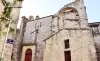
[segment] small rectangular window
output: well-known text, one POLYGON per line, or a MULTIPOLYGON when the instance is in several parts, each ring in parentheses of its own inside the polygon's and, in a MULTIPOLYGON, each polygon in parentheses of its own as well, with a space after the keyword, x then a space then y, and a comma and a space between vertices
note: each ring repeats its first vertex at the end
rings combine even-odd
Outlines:
POLYGON ((65 56, 65 61, 71 61, 71 56, 70 51, 66 51, 64 52, 65 56))
POLYGON ((64 49, 69 48, 69 39, 64 41, 65 47, 66 48, 64 49))

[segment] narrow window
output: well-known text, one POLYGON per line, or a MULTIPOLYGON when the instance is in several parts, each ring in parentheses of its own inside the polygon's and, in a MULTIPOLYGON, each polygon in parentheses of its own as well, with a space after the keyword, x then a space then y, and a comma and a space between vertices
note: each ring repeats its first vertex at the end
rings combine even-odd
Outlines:
POLYGON ((69 39, 64 41, 65 47, 65 49, 69 48, 69 39))
POLYGON ((11 59, 13 59, 13 52, 11 55, 11 59))
POLYGON ((30 49, 28 49, 25 54, 25 61, 32 61, 32 50, 30 49))
POLYGON ((64 52, 65 54, 65 61, 71 61, 71 56, 70 51, 66 51, 64 52))

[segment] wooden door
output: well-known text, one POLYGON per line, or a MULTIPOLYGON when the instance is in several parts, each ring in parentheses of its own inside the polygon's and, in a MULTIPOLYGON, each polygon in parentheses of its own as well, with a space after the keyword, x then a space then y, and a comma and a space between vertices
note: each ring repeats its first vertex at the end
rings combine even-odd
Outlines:
POLYGON ((65 51, 65 61, 71 61, 70 51, 65 51))
POLYGON ((32 50, 30 49, 28 49, 25 54, 25 61, 32 61, 32 50))

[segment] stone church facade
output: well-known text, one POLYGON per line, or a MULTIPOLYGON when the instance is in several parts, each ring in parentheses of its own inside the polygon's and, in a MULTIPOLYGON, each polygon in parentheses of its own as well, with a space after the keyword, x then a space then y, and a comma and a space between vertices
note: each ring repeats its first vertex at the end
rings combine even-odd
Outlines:
POLYGON ((88 23, 88 20, 86 12, 86 6, 85 8, 83 0, 77 0, 73 2, 66 5, 59 10, 56 14, 48 16, 41 18, 40 19, 37 15, 36 19, 33 19, 33 18, 31 15, 28 20, 27 18, 23 16, 22 19, 21 25, 21 29, 18 29, 17 32, 16 36, 16 40, 14 44, 14 46, 13 61, 18 61, 18 58, 21 61, 97 61, 97 57, 99 61, 99 54, 100 56, 98 45, 99 47, 100 33, 99 35, 100 29, 100 23, 88 23), (97 44, 95 43, 96 41, 97 43, 97 44), (96 46, 97 48, 94 47, 96 46))
MULTIPOLYGON (((86 6, 85 8, 83 0, 75 0, 75 1, 68 4, 61 8, 56 14, 40 18, 37 15, 36 19, 33 19, 32 15, 31 17, 30 15, 29 19, 24 16, 23 15, 20 29, 17 29, 16 32, 14 40, 12 56, 11 57, 11 61, 100 61, 100 47, 99 49, 100 43, 100 22, 90 23, 88 23, 88 20, 86 12, 86 6)), ((20 9, 18 9, 20 7, 17 7, 19 13, 20 9)), ((14 14, 17 16, 20 14, 16 14, 14 14)), ((14 37, 13 35, 12 39, 14 37)), ((14 11, 16 11, 15 9, 14 11)), ((20 5, 21 7, 21 4, 20 5)))

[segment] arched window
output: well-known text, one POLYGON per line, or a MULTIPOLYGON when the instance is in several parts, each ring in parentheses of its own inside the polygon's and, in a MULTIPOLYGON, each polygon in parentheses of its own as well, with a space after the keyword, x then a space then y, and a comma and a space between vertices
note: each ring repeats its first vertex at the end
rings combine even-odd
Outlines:
POLYGON ((30 49, 28 49, 25 54, 25 61, 32 61, 32 50, 30 49))
POLYGON ((63 20, 78 20, 78 16, 79 16, 78 12, 75 8, 71 7, 66 7, 68 8, 64 8, 60 11, 59 12, 59 16, 63 18, 63 20))

